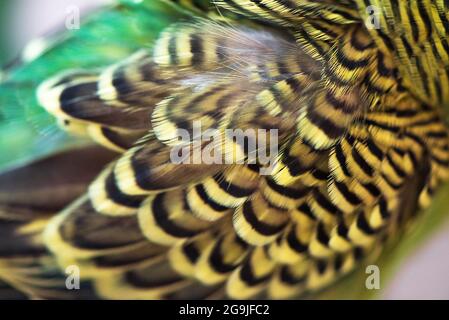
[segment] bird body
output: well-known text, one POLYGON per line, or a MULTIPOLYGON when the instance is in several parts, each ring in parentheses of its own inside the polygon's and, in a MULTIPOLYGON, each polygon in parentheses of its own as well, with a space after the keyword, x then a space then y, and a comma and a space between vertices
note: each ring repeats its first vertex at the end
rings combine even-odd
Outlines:
MULTIPOLYGON (((323 290, 367 261, 373 261, 387 244, 395 240, 421 209, 428 206, 438 185, 449 177, 448 130, 443 111, 449 105, 449 7, 447 1, 334 0, 220 0, 214 1, 143 1, 138 10, 147 18, 160 19, 160 26, 143 45, 117 59, 110 51, 108 61, 95 67, 61 65, 47 74, 36 90, 37 103, 71 135, 88 142, 65 149, 8 171, 0 176, 0 220, 7 240, 17 239, 17 248, 3 245, 0 251, 0 277, 31 297, 72 297, 61 285, 60 272, 70 265, 79 266, 86 289, 78 294, 112 299, 249 298, 293 298, 323 290), (275 143, 277 148, 271 163, 263 163, 252 154, 268 153, 275 143), (186 150, 190 161, 173 163, 173 149, 186 150), (196 121, 203 130, 213 130, 215 139, 205 140, 194 131, 196 121), (188 139, 179 140, 178 132, 188 132, 188 139), (276 139, 267 134, 268 130, 276 130, 276 139), (216 161, 205 163, 205 153, 216 161)), ((112 11, 123 15, 137 5, 125 0, 112 11)), ((97 24, 92 33, 102 33, 97 24)))

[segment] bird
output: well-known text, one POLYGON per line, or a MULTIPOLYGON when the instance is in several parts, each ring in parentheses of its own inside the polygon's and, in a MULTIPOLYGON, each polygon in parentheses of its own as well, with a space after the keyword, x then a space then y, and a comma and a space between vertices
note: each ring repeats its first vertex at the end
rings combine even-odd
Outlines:
POLYGON ((390 243, 394 243, 432 202, 433 195, 449 176, 449 138, 446 111, 449 105, 449 2, 441 0, 165 0, 121 1, 92 15, 82 23, 80 29, 57 33, 35 57, 6 68, 0 87, 0 130, 3 137, 0 187, 0 294, 27 298, 60 299, 296 299, 327 291, 366 262, 375 261, 390 243), (81 278, 80 290, 67 290, 67 270, 75 265, 81 278))

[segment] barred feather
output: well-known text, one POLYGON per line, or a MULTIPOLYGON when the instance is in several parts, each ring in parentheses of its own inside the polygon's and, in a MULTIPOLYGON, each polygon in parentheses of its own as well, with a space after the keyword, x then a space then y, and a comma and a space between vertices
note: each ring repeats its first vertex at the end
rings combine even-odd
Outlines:
MULTIPOLYGON (((209 17, 172 25, 161 33, 151 50, 144 50, 107 68, 91 71, 69 71, 46 81, 38 90, 39 103, 71 132, 79 133, 116 152, 104 169, 96 168, 97 178, 89 177, 89 187, 70 199, 60 198, 59 213, 45 223, 44 230, 39 229, 45 245, 61 267, 74 263, 81 266, 97 294, 103 298, 137 298, 141 299, 226 297, 239 299, 297 297, 323 289, 380 253, 385 244, 395 238, 420 208, 427 206, 441 181, 449 178, 449 132, 439 109, 449 103, 448 86, 449 47, 447 41, 448 9, 445 1, 392 1, 214 0, 216 7, 240 15, 234 23, 217 19, 218 11, 211 5, 196 1, 171 1, 209 17), (203 130, 215 128, 219 138, 227 138, 226 129, 278 129, 279 154, 269 175, 260 174, 265 164, 251 162, 245 145, 263 140, 260 136, 244 135, 244 143, 203 142, 195 134, 194 121, 200 121, 203 130), (365 26, 371 4, 379 7, 380 28, 371 30, 365 26), (200 156, 218 146, 217 160, 232 159, 232 163, 206 164, 200 156), (188 152, 187 163, 173 163, 173 149, 188 152), (190 133, 187 141, 178 140, 179 129, 190 133)), ((25 199, 18 197, 19 208, 8 206, 8 214, 19 215, 21 207, 32 209, 25 199)), ((259 145, 257 151, 267 151, 268 147, 259 145)), ((0 203, 6 200, 0 188, 0 203)), ((9 178, 0 176, 0 185, 9 178)))

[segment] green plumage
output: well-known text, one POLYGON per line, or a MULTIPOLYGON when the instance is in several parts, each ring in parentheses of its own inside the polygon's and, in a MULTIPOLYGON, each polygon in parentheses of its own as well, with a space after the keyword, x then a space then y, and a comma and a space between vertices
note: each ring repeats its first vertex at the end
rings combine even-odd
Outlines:
POLYGON ((9 152, 2 152, 0 156, 0 168, 15 166, 23 161, 27 162, 58 150, 83 143, 66 135, 55 126, 54 119, 37 105, 35 89, 43 80, 56 74, 62 69, 99 69, 125 58, 140 48, 151 47, 160 31, 172 23, 187 16, 169 5, 148 1, 138 4, 132 1, 123 0, 119 4, 96 13, 83 22, 83 27, 79 30, 67 31, 49 38, 48 43, 49 48, 36 59, 28 63, 20 63, 4 71, 3 82, 0 87, 0 103, 3 107, 0 111, 0 130, 2 138, 0 148, 9 152))

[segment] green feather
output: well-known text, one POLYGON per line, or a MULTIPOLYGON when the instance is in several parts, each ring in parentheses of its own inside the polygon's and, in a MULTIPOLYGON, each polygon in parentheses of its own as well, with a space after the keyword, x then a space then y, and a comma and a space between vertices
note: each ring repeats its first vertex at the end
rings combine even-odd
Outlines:
POLYGON ((83 22, 79 30, 67 31, 59 39, 50 39, 51 45, 38 57, 32 61, 3 72, 3 80, 0 85, 0 150, 9 150, 0 154, 0 170, 5 168, 19 165, 63 149, 85 142, 67 135, 58 128, 54 122, 54 118, 37 105, 35 93, 36 87, 45 79, 64 69, 84 69, 101 68, 117 61, 144 47, 151 47, 160 31, 173 22, 186 17, 185 13, 168 4, 149 0, 139 2, 128 0, 123 0, 116 4, 91 15, 87 20, 83 22))

